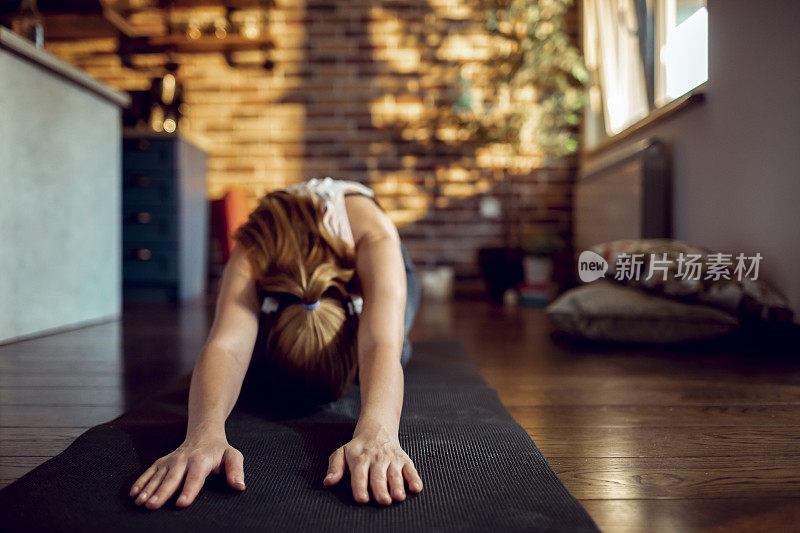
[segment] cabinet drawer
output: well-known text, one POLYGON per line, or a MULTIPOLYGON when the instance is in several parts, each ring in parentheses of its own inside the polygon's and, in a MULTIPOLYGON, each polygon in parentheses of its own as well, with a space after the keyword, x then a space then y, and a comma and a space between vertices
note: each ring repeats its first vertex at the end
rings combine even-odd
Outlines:
POLYGON ((174 215, 170 213, 157 212, 147 209, 141 209, 134 206, 126 206, 123 210, 123 242, 130 242, 141 241, 151 243, 177 243, 177 221, 174 215))
POLYGON ((123 198, 125 205, 150 206, 161 206, 166 210, 172 211, 175 204, 176 193, 174 180, 170 176, 166 176, 159 172, 131 171, 124 174, 123 183, 123 198))
POLYGON ((136 244, 126 244, 123 249, 123 277, 124 281, 147 282, 176 282, 178 269, 177 245, 159 246, 136 244))
POLYGON ((174 144, 171 140, 155 139, 141 139, 131 138, 123 140, 123 168, 127 170, 156 169, 164 169, 171 172, 174 168, 174 144))

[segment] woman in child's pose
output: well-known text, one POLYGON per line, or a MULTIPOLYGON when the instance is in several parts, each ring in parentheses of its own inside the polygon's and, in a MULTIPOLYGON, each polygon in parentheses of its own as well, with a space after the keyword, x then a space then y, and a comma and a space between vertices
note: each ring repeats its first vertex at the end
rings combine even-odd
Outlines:
POLYGON ((361 412, 351 440, 333 452, 322 484, 329 487, 339 482, 349 468, 353 498, 363 504, 373 497, 380 505, 405 500, 406 488, 419 493, 423 484, 411 459, 399 445, 398 432, 403 396, 403 367, 411 353, 406 334, 415 316, 419 293, 416 277, 394 226, 375 200, 372 191, 359 183, 328 178, 311 180, 264 196, 247 221, 233 235, 237 243, 224 269, 211 330, 193 371, 189 394, 187 435, 183 443, 173 452, 157 460, 136 480, 129 493, 138 505, 157 510, 180 488, 176 506, 190 506, 210 473, 224 473, 231 488, 245 490, 243 454, 228 444, 224 429, 226 420, 238 398, 251 358, 259 358, 291 381, 302 383, 304 390, 318 402, 338 397, 358 378, 360 384, 361 412), (272 317, 263 350, 256 343, 262 309, 272 317))

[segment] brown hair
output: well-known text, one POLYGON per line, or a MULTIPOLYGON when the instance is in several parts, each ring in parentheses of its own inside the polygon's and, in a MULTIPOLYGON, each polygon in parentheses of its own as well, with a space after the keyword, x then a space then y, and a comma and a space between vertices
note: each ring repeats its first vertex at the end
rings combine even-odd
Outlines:
POLYGON ((345 299, 358 287, 355 272, 355 253, 353 247, 343 240, 332 235, 325 227, 319 199, 312 193, 276 191, 262 197, 246 222, 232 234, 232 238, 243 246, 251 263, 257 286, 263 291, 281 296, 282 304, 273 319, 265 356, 272 366, 287 373, 289 378, 305 385, 312 395, 336 399, 354 382, 357 370, 356 333, 358 317, 348 313, 345 299), (310 309, 302 305, 313 306, 318 301, 318 307, 310 309))

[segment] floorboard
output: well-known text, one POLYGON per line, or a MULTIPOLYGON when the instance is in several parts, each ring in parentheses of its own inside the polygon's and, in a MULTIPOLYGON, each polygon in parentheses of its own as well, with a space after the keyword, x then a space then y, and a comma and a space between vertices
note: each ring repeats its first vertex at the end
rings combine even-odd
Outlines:
POLYGON ((585 457, 608 458, 649 458, 653 457, 686 458, 759 456, 767 445, 771 456, 798 456, 796 464, 800 472, 800 450, 797 427, 731 427, 715 426, 710 428, 688 427, 592 427, 586 428, 553 426, 532 428, 523 425, 547 458, 580 458, 585 457))
POLYGON ((578 457, 572 458, 548 457, 549 462, 562 480, 576 498, 580 499, 723 498, 745 498, 749 496, 797 496, 800 492, 800 456, 772 456, 768 458, 761 456, 736 456, 727 457, 578 457))
POLYGON ((89 428, 87 427, 3 427, 2 432, 2 441, 0 441, 0 457, 6 458, 19 457, 54 456, 61 452, 79 436, 89 428))
POLYGON ((800 522, 800 499, 789 498, 760 497, 756 495, 745 498, 689 499, 588 500, 581 502, 603 531, 622 533, 661 532, 691 532, 695 531, 724 533, 731 532, 775 532, 796 531, 796 524, 800 522))
POLYGON ((702 406, 690 405, 604 405, 596 406, 574 405, 516 405, 508 408, 523 427, 575 427, 579 428, 600 427, 707 427, 711 426, 728 427, 734 426, 745 427, 757 426, 784 427, 795 428, 800 420, 800 405, 749 405, 745 406, 731 405, 706 405, 702 406))

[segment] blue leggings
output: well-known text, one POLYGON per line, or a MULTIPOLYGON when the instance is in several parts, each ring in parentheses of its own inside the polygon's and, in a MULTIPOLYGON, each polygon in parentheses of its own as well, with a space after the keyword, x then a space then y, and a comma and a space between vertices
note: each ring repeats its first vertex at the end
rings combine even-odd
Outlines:
POLYGON ((412 262, 403 243, 401 241, 401 251, 406 271, 406 278, 407 292, 404 316, 404 337, 401 355, 401 364, 404 368, 412 356, 412 347, 408 337, 408 332, 413 324, 419 306, 420 296, 420 285, 412 262))

